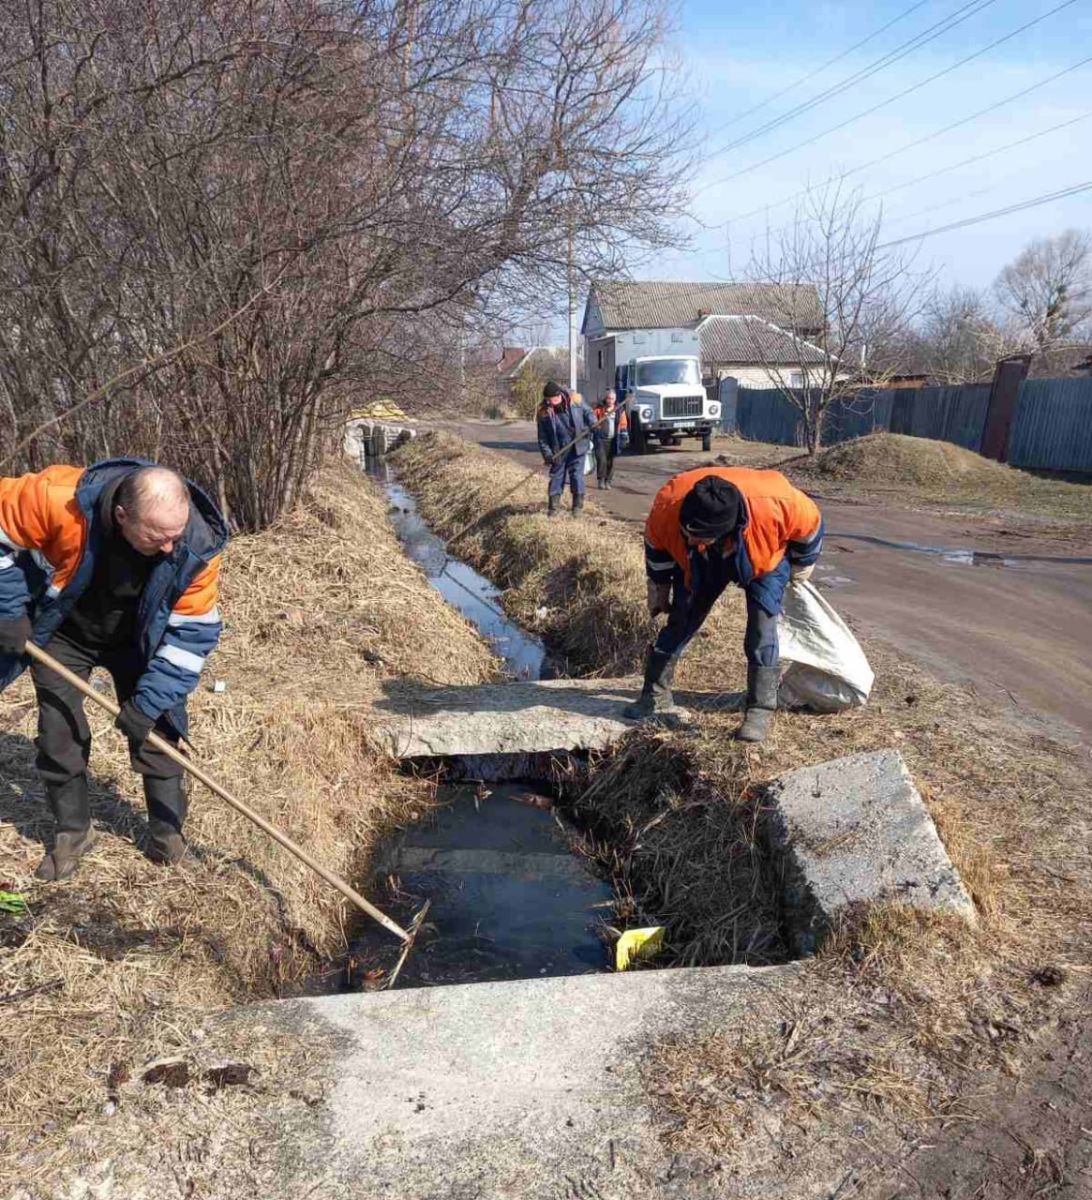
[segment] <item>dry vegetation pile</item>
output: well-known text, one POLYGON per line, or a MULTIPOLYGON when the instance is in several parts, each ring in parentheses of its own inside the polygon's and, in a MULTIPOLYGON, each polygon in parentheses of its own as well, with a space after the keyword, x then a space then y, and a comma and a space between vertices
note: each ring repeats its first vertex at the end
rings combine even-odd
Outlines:
POLYGON ((867 492, 905 496, 943 505, 1028 513, 1064 520, 1092 522, 1092 486, 1041 477, 991 460, 949 442, 889 433, 878 433, 839 444, 820 452, 815 459, 797 458, 781 463, 781 469, 804 486, 851 487, 867 492))
MULTIPOLYGON (((725 1152, 744 1127, 740 1114, 781 1110, 808 1126, 844 1109, 914 1118, 953 1111, 982 1084, 981 1069, 1019 1072, 1022 1053, 1083 989, 1092 957, 1092 840, 1089 828, 1086 755, 1003 720, 961 689, 939 684, 899 653, 878 643, 865 643, 878 680, 868 707, 834 716, 781 715, 761 751, 732 740, 740 716, 713 702, 697 707, 693 730, 639 735, 593 768, 585 796, 574 801, 601 841, 600 857, 624 892, 634 924, 666 923, 669 963, 768 961, 782 956, 768 870, 754 839, 763 782, 790 768, 890 746, 901 750, 982 917, 977 929, 901 911, 875 912, 843 929, 805 969, 807 981, 782 1019, 748 1028, 744 1042, 732 1034, 677 1039, 650 1056, 648 1080, 675 1148, 725 1152)), ((537 628, 584 673, 637 667, 647 635, 639 532, 593 511, 586 522, 546 521, 539 478, 490 511, 525 472, 499 456, 443 434, 426 436, 399 453, 404 477, 428 519, 447 534, 489 513, 457 550, 505 588, 506 607, 529 624, 539 604, 548 608, 537 628)), ((678 673, 681 685, 717 695, 743 686, 742 605, 739 593, 725 595, 678 673)))
MULTIPOLYGON (((37 1171, 61 1154, 74 1118, 104 1105, 110 1086, 170 1049, 201 1014, 250 998, 275 996, 343 952, 348 924, 356 920, 339 896, 228 807, 195 787, 188 829, 192 851, 182 866, 167 871, 148 862, 134 843, 143 829, 143 800, 121 741, 101 715, 90 714, 95 739, 91 768, 96 847, 70 882, 45 887, 31 878, 47 831, 46 805, 32 765, 36 708, 27 678, 0 696, 0 886, 26 896, 27 915, 0 914, 0 1104, 5 1116, 0 1141, 0 1182, 20 1177, 20 1155, 35 1144, 37 1171)), ((432 589, 402 553, 385 517, 385 502, 358 473, 341 464, 328 470, 304 503, 269 532, 237 539, 230 545, 225 570, 226 635, 209 671, 228 685, 221 695, 202 687, 191 702, 196 753, 212 774, 344 877, 360 880, 376 836, 432 800, 431 788, 398 775, 368 744, 371 704, 397 675, 455 684, 474 683, 492 675, 496 663, 479 637, 432 589)))

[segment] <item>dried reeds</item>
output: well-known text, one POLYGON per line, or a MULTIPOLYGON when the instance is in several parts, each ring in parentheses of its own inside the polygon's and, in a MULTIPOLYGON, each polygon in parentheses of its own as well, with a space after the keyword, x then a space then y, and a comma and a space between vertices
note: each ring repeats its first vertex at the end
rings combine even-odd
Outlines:
MULTIPOLYGON (((195 792, 187 830, 192 852, 179 868, 165 870, 149 863, 134 843, 143 834, 142 799, 123 743, 101 715, 93 712, 92 806, 99 841, 72 881, 46 887, 31 878, 48 827, 45 806, 33 766, 36 707, 26 678, 0 698, 0 886, 27 896, 28 915, 0 913, 0 1102, 6 1115, 0 1139, 0 1182, 13 1176, 21 1150, 46 1127, 63 1130, 75 1116, 104 1101, 112 1064, 140 1064, 199 1014, 253 997, 272 996, 343 949, 350 915, 342 899, 272 841, 213 797, 195 792)), ((209 772, 343 876, 361 879, 376 836, 431 801, 428 787, 399 775, 369 747, 370 704, 395 674, 464 685, 492 676, 496 664, 484 642, 432 589, 400 550, 378 492, 347 465, 335 464, 298 509, 267 533, 236 539, 229 548, 225 570, 226 636, 209 669, 227 691, 200 690, 191 702, 195 751, 209 772)))

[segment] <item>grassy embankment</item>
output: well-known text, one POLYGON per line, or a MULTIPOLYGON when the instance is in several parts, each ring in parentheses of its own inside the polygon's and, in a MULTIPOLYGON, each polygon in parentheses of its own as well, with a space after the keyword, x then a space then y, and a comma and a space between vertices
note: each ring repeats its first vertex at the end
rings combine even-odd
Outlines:
MULTIPOLYGON (((25 1182, 23 1154, 33 1145, 38 1170, 64 1155, 68 1132, 129 1078, 138 1079, 149 1061, 171 1055, 188 1029, 211 1011, 290 990, 299 979, 336 961, 355 916, 336 893, 250 824, 196 785, 187 830, 192 850, 182 866, 167 871, 148 862, 134 843, 142 828, 143 801, 122 742, 102 715, 93 714, 92 805, 99 842, 71 881, 47 887, 32 880, 47 828, 46 806, 33 768, 36 709, 26 677, 0 697, 0 886, 26 896, 27 916, 0 915, 0 1195, 12 1179, 25 1182)), ((192 699, 193 743, 209 772, 344 877, 361 880, 376 837, 433 801, 431 788, 401 776, 369 744, 371 704, 394 678, 408 676, 457 685, 491 677, 496 664, 482 640, 430 587, 398 547, 380 494, 347 465, 329 467, 300 508, 269 532, 233 540, 224 563, 226 634, 206 676, 228 682, 222 695, 203 687, 192 699)))
MULTIPOLYGON (((631 901, 626 920, 667 925, 669 962, 774 962, 783 956, 772 880, 753 832, 761 818, 761 783, 783 770, 856 752, 895 746, 904 754, 949 850, 979 908, 978 928, 892 909, 874 912, 839 932, 805 969, 806 985, 780 1020, 737 1035, 678 1039, 649 1053, 648 1081, 673 1147, 733 1153, 759 1112, 813 1125, 817 1121, 913 1119, 960 1111, 993 1071, 1018 1071, 1024 1050, 1076 997, 1079 977, 1091 963, 1092 865, 1088 858, 1081 755, 1007 723, 964 690, 939 684, 899 652, 883 644, 867 643, 878 681, 868 708, 833 716, 782 715, 761 751, 732 741, 739 716, 715 705, 700 705, 693 732, 640 735, 593 771, 582 814, 603 837, 602 859, 631 901)), ((637 670, 648 635, 639 533, 590 506, 583 521, 545 519, 543 481, 536 477, 494 508, 526 472, 502 457, 445 434, 430 434, 398 451, 399 469, 433 527, 448 535, 488 513, 456 551, 505 588, 504 605, 516 619, 542 633, 573 674, 615 674, 637 670)), ((718 695, 743 686, 743 600, 733 593, 722 600, 677 676, 680 686, 718 695)))

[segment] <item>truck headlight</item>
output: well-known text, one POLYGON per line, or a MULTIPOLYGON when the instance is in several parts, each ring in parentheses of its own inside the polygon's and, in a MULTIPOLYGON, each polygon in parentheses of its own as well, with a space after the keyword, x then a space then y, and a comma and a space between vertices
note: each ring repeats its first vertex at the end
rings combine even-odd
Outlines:
POLYGON ((711 417, 717 417, 720 413, 720 407, 719 403, 713 402, 708 405, 708 412, 711 417))
POLYGON ((642 406, 638 409, 641 420, 646 421, 651 421, 653 417, 653 409, 649 406, 642 406))

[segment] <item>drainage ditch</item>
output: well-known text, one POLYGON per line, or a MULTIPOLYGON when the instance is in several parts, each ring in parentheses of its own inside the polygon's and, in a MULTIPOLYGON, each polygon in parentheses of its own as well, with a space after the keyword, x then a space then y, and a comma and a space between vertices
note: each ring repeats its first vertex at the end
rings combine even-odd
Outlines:
MULTIPOLYGON (((653 966, 744 962, 764 966, 789 957, 781 934, 774 872, 756 839, 755 802, 734 805, 700 785, 698 767, 652 735, 635 735, 612 760, 591 774, 580 754, 535 767, 536 778, 498 784, 453 781, 467 764, 429 763, 438 803, 422 820, 389 836, 376 850, 365 894, 404 926, 428 898, 431 912, 394 986, 401 988, 580 974, 611 970, 613 937, 622 929, 664 925, 665 948, 653 966)), ((422 567, 433 587, 483 633, 513 679, 538 680, 549 673, 548 649, 505 617, 497 588, 466 564, 449 556, 443 541, 428 528, 409 493, 392 479, 380 460, 367 463, 390 500, 389 515, 407 554, 422 567)), ((305 984, 307 994, 386 988, 400 945, 377 926, 367 923, 355 930, 346 960, 305 984)))

